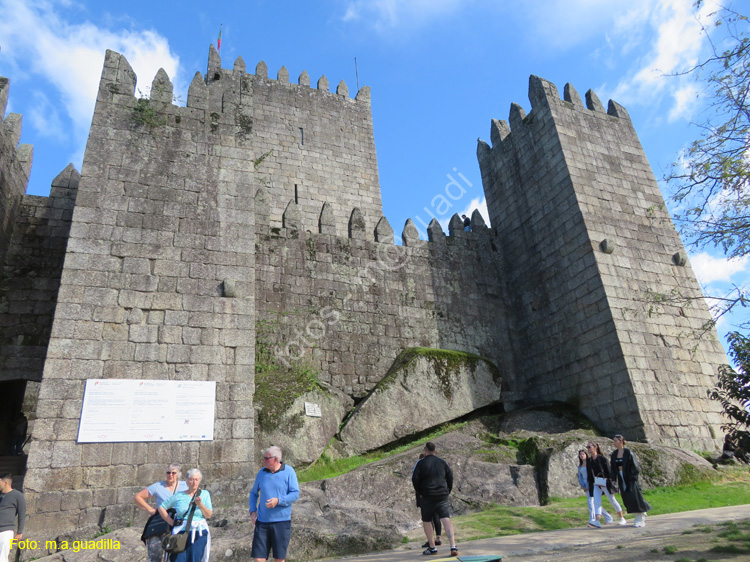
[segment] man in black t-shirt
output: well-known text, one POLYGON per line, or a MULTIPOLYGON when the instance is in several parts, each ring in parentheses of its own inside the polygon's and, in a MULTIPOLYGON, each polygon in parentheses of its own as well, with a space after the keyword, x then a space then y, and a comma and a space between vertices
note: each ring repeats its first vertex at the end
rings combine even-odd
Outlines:
POLYGON ((424 449, 424 458, 417 463, 412 474, 412 482, 415 490, 421 500, 420 505, 424 531, 428 541, 428 547, 423 554, 429 555, 438 553, 434 541, 432 521, 433 513, 437 513, 444 528, 451 545, 451 556, 458 556, 455 540, 454 529, 450 516, 450 504, 448 498, 453 486, 453 475, 451 469, 445 461, 435 455, 436 447, 433 442, 427 442, 424 449))

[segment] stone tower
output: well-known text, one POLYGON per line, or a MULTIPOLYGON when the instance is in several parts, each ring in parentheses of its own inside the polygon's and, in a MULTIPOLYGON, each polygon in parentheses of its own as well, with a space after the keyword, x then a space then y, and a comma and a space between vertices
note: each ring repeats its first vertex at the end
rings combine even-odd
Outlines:
POLYGON ((711 317, 702 299, 671 306, 655 306, 648 293, 702 295, 682 245, 665 209, 663 198, 626 110, 611 100, 607 112, 592 90, 586 93, 586 107, 573 87, 566 84, 563 101, 553 84, 532 75, 528 89, 532 108, 528 115, 516 104, 511 105, 509 122, 492 121, 492 148, 480 140, 478 155, 491 221, 502 243, 516 329, 512 331, 517 385, 515 390, 528 402, 563 399, 576 404, 607 433, 621 432, 631 439, 670 443, 689 448, 713 449, 720 423, 719 405, 706 399, 706 390, 715 383, 716 366, 727 361, 713 328, 702 334, 711 317))

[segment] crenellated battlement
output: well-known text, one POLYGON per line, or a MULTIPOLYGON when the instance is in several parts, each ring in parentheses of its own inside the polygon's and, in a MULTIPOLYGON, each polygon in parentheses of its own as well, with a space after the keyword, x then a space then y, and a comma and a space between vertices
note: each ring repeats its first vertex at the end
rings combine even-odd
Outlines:
POLYGON ((492 119, 490 135, 491 144, 478 138, 477 154, 480 159, 484 158, 493 150, 510 150, 513 145, 512 132, 520 132, 535 119, 540 118, 543 113, 555 114, 566 111, 575 111, 587 116, 611 117, 627 122, 627 126, 632 127, 629 115, 625 108, 611 99, 606 110, 594 91, 590 88, 585 95, 585 104, 575 88, 569 83, 565 84, 563 98, 560 97, 557 87, 552 83, 542 78, 532 75, 529 80, 529 99, 531 103, 531 111, 527 114, 523 108, 517 103, 511 103, 508 121, 492 119))
POLYGON ((28 179, 30 175, 33 158, 33 146, 29 144, 20 144, 22 129, 22 115, 15 113, 11 113, 5 116, 5 112, 7 108, 10 86, 10 82, 8 78, 0 77, 0 116, 2 120, 3 143, 2 150, 7 151, 11 161, 19 164, 22 172, 25 177, 23 192, 25 192, 28 179))
MULTIPOLYGON (((317 224, 307 224, 302 220, 299 207, 294 200, 290 200, 284 210, 281 228, 271 228, 269 198, 266 188, 260 187, 256 193, 255 200, 256 230, 261 234, 269 234, 275 237, 297 238, 304 234, 324 234, 391 245, 395 245, 395 233, 385 216, 379 216, 374 230, 369 230, 360 207, 354 207, 350 213, 346 233, 339 230, 334 219, 331 204, 327 201, 322 204, 317 224)), ((433 218, 428 227, 428 240, 422 240, 414 223, 410 218, 406 220, 400 239, 405 247, 423 247, 429 244, 444 244, 449 237, 454 244, 473 244, 495 236, 494 232, 487 226, 480 212, 476 209, 471 216, 472 226, 470 231, 465 231, 463 221, 456 213, 450 219, 447 235, 438 220, 433 218)))
MULTIPOLYGON (((255 75, 247 73, 245 62, 241 56, 236 59, 232 69, 221 69, 221 58, 212 44, 209 49, 208 68, 206 75, 196 73, 188 88, 186 107, 194 109, 208 109, 208 91, 212 88, 224 89, 236 87, 237 80, 251 80, 251 84, 244 83, 244 87, 268 87, 281 86, 299 90, 301 94, 305 89, 346 102, 359 102, 369 105, 371 100, 370 88, 366 86, 361 87, 354 98, 349 98, 349 89, 344 79, 339 82, 334 93, 330 91, 328 78, 324 75, 319 78, 315 88, 311 87, 310 77, 304 69, 299 76, 296 84, 291 83, 288 71, 284 65, 278 70, 276 79, 269 78, 267 64, 261 60, 256 66, 255 75)), ((124 55, 108 50, 106 55, 105 66, 100 87, 104 84, 115 84, 120 86, 122 93, 129 91, 134 95, 137 77, 124 55)), ((141 96, 151 101, 166 103, 179 107, 174 102, 175 98, 171 79, 163 69, 159 69, 153 80, 148 96, 141 96)), ((107 86, 111 91, 113 87, 107 86)))
POLYGON ((212 146, 212 152, 234 166, 234 174, 245 173, 248 185, 257 181, 268 188, 269 219, 274 226, 280 225, 289 199, 294 199, 305 222, 311 224, 318 220, 321 205, 331 197, 331 189, 343 204, 331 208, 337 228, 343 228, 350 218, 342 209, 360 206, 369 231, 376 225, 367 221, 382 213, 368 86, 361 88, 354 99, 350 98, 348 87, 343 79, 332 93, 325 75, 317 81, 317 88, 311 87, 309 75, 303 70, 296 84, 291 84, 285 67, 279 69, 276 80, 268 78, 268 69, 263 61, 258 63, 255 75, 247 73, 244 60, 239 56, 231 69, 224 69, 217 51, 210 46, 206 75, 196 72, 189 86, 185 107, 176 105, 173 84, 164 70, 160 68, 153 80, 148 98, 135 98, 136 76, 126 58, 118 53, 107 50, 93 123, 113 125, 149 145, 163 145, 173 138, 198 138, 201 146, 212 146), (304 159, 309 165, 300 166, 304 159))
POLYGON ((10 246, 22 200, 27 188, 33 161, 33 146, 29 144, 20 144, 22 129, 22 115, 14 113, 4 116, 7 108, 10 88, 10 82, 8 78, 0 77, 0 269, 5 262, 10 246))

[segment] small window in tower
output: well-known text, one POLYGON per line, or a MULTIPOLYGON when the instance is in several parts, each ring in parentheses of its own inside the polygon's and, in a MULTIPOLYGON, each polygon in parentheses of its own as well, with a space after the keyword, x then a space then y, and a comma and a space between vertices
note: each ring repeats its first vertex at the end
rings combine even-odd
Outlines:
POLYGON ((296 183, 294 186, 294 198, 295 204, 297 204, 299 203, 298 198, 298 186, 296 183))
POLYGON ((304 131, 302 127, 300 127, 299 130, 299 139, 300 145, 304 145, 304 131))

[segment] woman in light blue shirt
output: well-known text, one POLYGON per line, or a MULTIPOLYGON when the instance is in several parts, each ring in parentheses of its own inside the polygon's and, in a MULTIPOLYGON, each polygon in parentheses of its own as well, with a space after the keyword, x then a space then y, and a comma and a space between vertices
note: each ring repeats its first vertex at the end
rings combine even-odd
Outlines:
POLYGON ((170 562, 207 562, 210 554, 210 533, 206 520, 211 518, 213 513, 210 493, 206 490, 202 490, 197 494, 203 474, 196 467, 187 472, 187 490, 173 495, 159 506, 159 512, 164 520, 173 527, 172 534, 177 534, 184 530, 189 534, 187 546, 184 552, 170 554, 170 562), (196 507, 191 522, 191 529, 186 529, 193 499, 196 507), (175 520, 171 518, 167 512, 168 508, 176 508, 175 520))

